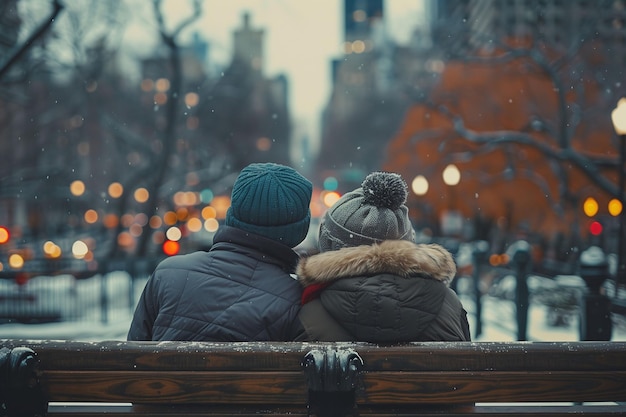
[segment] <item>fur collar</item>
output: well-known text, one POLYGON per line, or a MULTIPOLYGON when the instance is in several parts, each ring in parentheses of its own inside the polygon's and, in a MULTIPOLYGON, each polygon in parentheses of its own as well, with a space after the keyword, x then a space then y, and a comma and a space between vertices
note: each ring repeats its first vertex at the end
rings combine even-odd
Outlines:
POLYGON ((452 256, 446 249, 437 244, 417 244, 402 240, 388 240, 377 244, 343 248, 339 250, 320 253, 300 260, 296 271, 299 280, 304 287, 314 284, 327 284, 344 277, 369 276, 385 273, 393 274, 406 278, 420 274, 425 275, 449 285, 456 273, 456 265, 452 256))

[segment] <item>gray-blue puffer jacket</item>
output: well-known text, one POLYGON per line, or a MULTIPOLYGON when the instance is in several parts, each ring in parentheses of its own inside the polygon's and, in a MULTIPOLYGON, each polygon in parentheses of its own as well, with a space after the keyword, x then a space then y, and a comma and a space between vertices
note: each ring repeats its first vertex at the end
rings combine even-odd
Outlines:
POLYGON ((209 252, 199 252, 167 258, 159 264, 146 284, 137 306, 128 335, 128 340, 146 340, 159 341, 176 340, 199 341, 292 341, 303 329, 298 326, 296 318, 300 308, 301 287, 292 274, 298 261, 298 254, 287 246, 275 241, 228 226, 222 226, 215 235, 213 246, 209 252))

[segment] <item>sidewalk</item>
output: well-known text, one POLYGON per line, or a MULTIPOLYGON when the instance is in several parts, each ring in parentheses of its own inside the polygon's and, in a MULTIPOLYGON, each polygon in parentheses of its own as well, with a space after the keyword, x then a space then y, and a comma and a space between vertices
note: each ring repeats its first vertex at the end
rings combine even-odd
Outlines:
MULTIPOLYGON (((115 315, 116 320, 105 323, 89 321, 81 322, 67 322, 43 324, 6 324, 0 325, 0 338, 27 339, 73 340, 86 341, 125 340, 132 315, 131 311, 121 312, 115 315)), ((517 332, 515 320, 514 303, 487 296, 482 298, 483 308, 483 319, 482 334, 476 337, 475 332, 475 316, 474 302, 468 298, 460 297, 467 310, 473 341, 515 341, 517 332)), ((571 320, 567 325, 559 326, 549 326, 547 318, 547 307, 542 305, 531 305, 529 310, 527 334, 530 341, 579 341, 578 318, 575 314, 571 316, 571 320)), ((615 316, 611 341, 626 341, 626 319, 622 316, 615 316)))
MULTIPOLYGON (((461 299, 467 311, 473 340, 478 341, 516 341, 517 329, 515 314, 515 306, 512 302, 483 295, 482 302, 482 334, 477 337, 475 336, 476 322, 474 302, 466 298, 461 299)), ((571 314, 569 323, 559 326, 549 325, 547 317, 549 312, 547 306, 532 304, 529 309, 528 318, 527 337, 529 341, 575 341, 580 340, 579 329, 579 319, 577 314, 571 314)), ((614 316, 611 341, 626 341, 626 319, 622 316, 614 316)))

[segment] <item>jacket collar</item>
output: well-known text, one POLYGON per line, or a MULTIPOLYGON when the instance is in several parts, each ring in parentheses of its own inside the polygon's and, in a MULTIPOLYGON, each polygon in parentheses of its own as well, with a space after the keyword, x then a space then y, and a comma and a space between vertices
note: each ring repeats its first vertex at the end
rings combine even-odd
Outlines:
POLYGON ((293 249, 286 245, 274 240, 231 226, 222 225, 215 234, 211 250, 219 250, 223 245, 221 244, 228 243, 233 244, 251 249, 258 254, 258 258, 264 262, 277 264, 284 270, 290 273, 293 273, 300 257, 293 249))
POLYGON ((301 259, 295 271, 301 284, 306 287, 315 284, 328 284, 336 280, 347 277, 364 276, 370 276, 387 273, 407 278, 414 276, 427 276, 449 285, 456 273, 456 265, 452 256, 446 249, 437 244, 416 244, 412 242, 400 240, 388 240, 377 244, 343 248, 338 250, 325 252, 301 259))

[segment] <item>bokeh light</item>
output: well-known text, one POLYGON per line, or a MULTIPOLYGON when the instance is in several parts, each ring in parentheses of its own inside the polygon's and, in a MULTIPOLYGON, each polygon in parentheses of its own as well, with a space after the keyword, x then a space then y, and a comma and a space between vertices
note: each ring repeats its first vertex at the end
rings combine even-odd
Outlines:
POLYGON ((162 248, 164 253, 169 256, 177 255, 180 249, 180 244, 176 241, 166 240, 163 244, 162 248))
POLYGON ((170 227, 166 232, 166 238, 172 241, 176 241, 180 240, 182 236, 182 232, 180 228, 173 226, 175 227, 170 227))
POLYGON ((169 211, 165 213, 163 217, 163 221, 165 225, 171 226, 177 223, 178 219, 176 213, 171 211, 169 211))
POLYGON ((118 245, 124 248, 130 248, 135 245, 135 240, 129 232, 123 232, 118 235, 118 245))
POLYGON ((323 182, 323 188, 328 191, 333 191, 337 190, 338 186, 338 180, 334 177, 330 176, 330 177, 325 178, 323 182))
POLYGON ((72 195, 76 196, 80 196, 84 194, 85 190, 85 185, 83 182, 79 180, 74 180, 70 185, 70 191, 72 195))
POLYGON ((143 212, 135 215, 134 220, 134 222, 143 227, 144 226, 148 223, 148 216, 144 213, 143 212))
POLYGON ((210 218, 204 221, 204 229, 207 231, 212 233, 217 231, 219 227, 219 222, 214 218, 210 218))
POLYGON ((268 151, 270 150, 272 146, 272 142, 269 138, 265 137, 261 137, 257 139, 256 144, 256 148, 260 151, 268 151))
POLYGON ((165 78, 161 78, 156 81, 155 87, 158 92, 165 92, 169 90, 170 88, 170 81, 165 78))
POLYGON ((202 229, 203 225, 201 220, 198 218, 194 217, 194 218, 189 219, 187 223, 187 229, 191 232, 198 232, 202 229))
POLYGON ((124 188, 123 187, 119 182, 114 182, 109 185, 108 190, 108 194, 113 198, 118 198, 122 196, 124 188))
POLYGON ((141 236, 141 235, 143 232, 143 227, 140 225, 136 223, 135 223, 131 225, 129 229, 129 233, 135 238, 141 236))
POLYGON ((210 206, 207 206, 202 209, 201 214, 203 219, 215 219, 217 215, 215 208, 210 206))
POLYGON ((603 231, 603 227, 601 223, 597 221, 594 221, 590 224, 589 229, 590 233, 595 236, 599 236, 602 232, 603 231))
POLYGON ((452 164, 447 165, 442 174, 442 177, 445 184, 449 186, 453 186, 458 185, 461 179, 461 175, 460 171, 457 166, 452 164))
POLYGON ((122 226, 127 228, 131 226, 132 225, 134 221, 134 217, 132 214, 128 213, 123 215, 122 216, 120 220, 122 225, 122 226))
POLYGON ((199 102, 199 95, 194 92, 190 92, 186 94, 184 98, 185 104, 188 108, 195 107, 199 102))
POLYGON ((24 265, 24 258, 19 254, 13 254, 9 256, 9 266, 14 269, 21 269, 24 265))
POLYGON ((211 202, 211 206, 215 208, 216 212, 216 218, 221 219, 225 218, 227 211, 231 204, 230 196, 215 196, 211 202))
POLYGON ((46 241, 43 246, 43 249, 44 257, 52 259, 56 259, 61 257, 62 253, 61 247, 51 241, 46 241))
POLYGON ((151 217, 149 223, 151 228, 156 229, 160 228, 162 226, 163 222, 161 218, 157 215, 155 215, 151 217))
POLYGON ((426 194, 429 188, 429 184, 428 181, 425 176, 421 175, 417 175, 413 180, 411 186, 413 193, 419 196, 422 196, 426 194))
POLYGON ((598 213, 599 207, 598 203, 593 197, 590 197, 586 198, 583 204, 583 210, 585 214, 589 217, 593 217, 594 216, 598 213))
POLYGON ((119 219, 117 215, 115 214, 106 214, 103 220, 103 223, 105 227, 111 229, 117 227, 119 223, 119 219))
POLYGON ((149 92, 153 90, 154 88, 154 81, 150 79, 143 79, 141 83, 141 87, 142 91, 147 92, 149 92))
POLYGON ((0 244, 3 244, 8 242, 10 238, 10 233, 7 227, 1 226, 0 227, 0 244))
POLYGON ((333 191, 331 192, 323 192, 321 193, 321 197, 323 202, 326 207, 330 207, 338 201, 341 197, 341 195, 337 192, 333 191))
POLYGON ((149 198, 149 193, 147 189, 145 188, 139 188, 135 190, 134 195, 135 200, 139 203, 145 203, 149 198))
POLYGON ((84 217, 85 222, 89 224, 93 224, 97 222, 99 217, 97 212, 92 209, 90 209, 85 212, 84 217))
POLYGON ((183 222, 187 220, 189 216, 189 211, 187 208, 183 207, 181 208, 179 208, 176 212, 177 220, 183 222))
POLYGON ((621 201, 617 199, 611 199, 608 204, 608 209, 609 213, 613 216, 619 216, 623 210, 623 206, 621 201))
POLYGON ((201 202, 202 202, 206 204, 210 203, 214 197, 213 191, 209 189, 205 189, 201 191, 199 195, 201 202))
POLYGON ((88 254, 89 250, 89 249, 86 243, 80 240, 78 240, 73 243, 72 248, 72 252, 73 256, 77 259, 83 259, 88 254))

